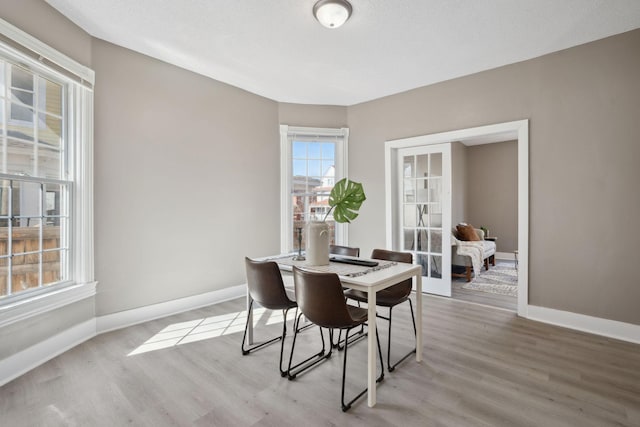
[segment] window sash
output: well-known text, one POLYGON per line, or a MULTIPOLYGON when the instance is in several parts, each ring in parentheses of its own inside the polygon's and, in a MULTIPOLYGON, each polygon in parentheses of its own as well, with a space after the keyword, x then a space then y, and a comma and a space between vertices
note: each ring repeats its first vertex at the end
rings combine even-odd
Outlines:
MULTIPOLYGON (((42 77, 67 87, 61 94, 66 98, 61 115, 66 115, 68 122, 63 132, 68 146, 60 159, 65 165, 58 179, 27 177, 29 176, 3 176, 10 179, 32 180, 51 185, 59 185, 66 189, 66 214, 60 221, 66 221, 66 233, 61 234, 60 252, 66 267, 65 280, 53 285, 23 291, 0 299, 0 328, 5 326, 95 295, 93 236, 93 90, 94 72, 0 18, 0 58, 21 66, 42 77)), ((41 257, 49 256, 51 252, 59 249, 39 246, 41 257)), ((59 116, 52 114, 45 106, 43 115, 47 118, 59 116)), ((36 121, 40 121, 41 117, 33 115, 36 121)), ((46 195, 40 203, 46 204, 46 195)), ((36 100, 34 108, 40 107, 36 100)))
MULTIPOLYGON (((281 237, 280 252, 285 253, 297 250, 297 241, 294 237, 293 196, 293 172, 292 167, 293 153, 292 147, 293 141, 308 142, 335 142, 336 146, 334 162, 335 172, 335 181, 347 176, 347 150, 349 129, 345 128, 336 129, 332 128, 321 128, 295 127, 281 124, 280 128, 281 142, 281 237)), ((339 245, 348 245, 348 229, 346 224, 336 224, 335 235, 335 243, 339 245)), ((294 195, 299 196, 300 192, 294 195)))

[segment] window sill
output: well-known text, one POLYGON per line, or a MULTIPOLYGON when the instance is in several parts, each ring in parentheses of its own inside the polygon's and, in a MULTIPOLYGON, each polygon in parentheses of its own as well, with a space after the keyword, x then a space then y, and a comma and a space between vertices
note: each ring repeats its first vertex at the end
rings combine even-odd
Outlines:
POLYGON ((89 283, 74 284, 49 292, 12 302, 9 302, 5 305, 0 306, 0 328, 7 326, 20 321, 67 305, 96 295, 96 286, 97 282, 87 282, 89 283))

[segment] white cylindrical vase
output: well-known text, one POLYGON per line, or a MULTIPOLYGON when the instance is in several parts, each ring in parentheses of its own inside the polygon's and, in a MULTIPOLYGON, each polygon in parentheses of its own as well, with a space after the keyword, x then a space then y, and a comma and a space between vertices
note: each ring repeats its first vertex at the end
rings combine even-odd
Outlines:
POLYGON ((308 223, 307 227, 306 246, 306 260, 308 265, 329 265, 329 228, 327 223, 323 221, 313 221, 308 223))

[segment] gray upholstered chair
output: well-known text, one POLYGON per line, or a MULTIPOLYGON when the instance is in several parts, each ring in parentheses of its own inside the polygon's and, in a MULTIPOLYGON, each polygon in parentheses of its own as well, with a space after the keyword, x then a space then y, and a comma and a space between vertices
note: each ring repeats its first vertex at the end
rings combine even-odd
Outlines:
MULTIPOLYGON (((457 277, 465 277, 467 282, 471 281, 471 273, 473 272, 477 274, 478 272, 474 272, 471 256, 459 254, 460 247, 468 243, 460 243, 459 237, 455 228, 452 228, 452 255, 451 259, 452 269, 452 276, 457 277), (462 270, 463 272, 455 270, 462 270)), ((496 241, 485 240, 484 230, 479 229, 475 229, 480 239, 476 244, 481 245, 483 256, 482 262, 487 270, 489 269, 489 265, 495 266, 496 241)))

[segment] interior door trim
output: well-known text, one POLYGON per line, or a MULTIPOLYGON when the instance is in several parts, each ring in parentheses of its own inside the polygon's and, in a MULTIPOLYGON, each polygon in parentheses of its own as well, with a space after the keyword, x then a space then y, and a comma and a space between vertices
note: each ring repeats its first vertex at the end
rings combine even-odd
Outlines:
POLYGON ((386 244, 388 248, 393 248, 393 230, 395 221, 399 214, 397 205, 393 202, 397 196, 397 187, 396 183, 398 150, 411 147, 459 141, 469 145, 477 145, 492 142, 498 142, 512 140, 517 140, 518 148, 518 289, 517 315, 528 318, 528 291, 529 191, 529 123, 528 119, 431 134, 407 138, 385 141, 385 212, 386 244))

